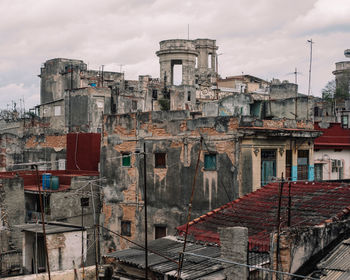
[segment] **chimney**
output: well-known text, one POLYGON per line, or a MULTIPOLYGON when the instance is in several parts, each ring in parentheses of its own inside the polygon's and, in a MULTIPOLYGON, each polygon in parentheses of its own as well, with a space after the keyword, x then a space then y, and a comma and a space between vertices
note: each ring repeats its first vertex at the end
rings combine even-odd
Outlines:
MULTIPOLYGON (((221 245, 221 258, 226 260, 235 262, 243 264, 247 264, 248 244, 248 229, 244 227, 227 227, 223 228, 219 228, 220 241, 221 245)), ((224 273, 227 280, 240 279, 248 279, 248 268, 242 266, 223 263, 225 268, 224 273)))

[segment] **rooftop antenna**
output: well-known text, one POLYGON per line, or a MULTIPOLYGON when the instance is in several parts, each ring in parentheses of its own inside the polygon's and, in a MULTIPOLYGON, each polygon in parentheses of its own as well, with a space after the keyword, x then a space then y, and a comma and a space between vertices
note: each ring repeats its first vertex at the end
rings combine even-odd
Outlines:
POLYGON ((295 71, 294 72, 290 72, 286 74, 289 75, 294 75, 295 77, 295 84, 297 84, 298 80, 298 74, 301 74, 302 76, 302 72, 298 72, 296 67, 295 66, 295 71))
POLYGON ((310 43, 310 55, 309 72, 308 86, 308 90, 307 107, 307 120, 309 120, 309 99, 311 87, 311 79, 312 63, 312 51, 313 47, 312 46, 314 43, 312 39, 306 41, 309 43, 310 43))
POLYGON ((119 64, 120 69, 120 73, 122 73, 122 67, 125 65, 123 64, 119 64))
POLYGON ((187 36, 188 34, 188 41, 189 39, 189 28, 190 28, 188 23, 188 27, 187 34, 188 32, 187 36))

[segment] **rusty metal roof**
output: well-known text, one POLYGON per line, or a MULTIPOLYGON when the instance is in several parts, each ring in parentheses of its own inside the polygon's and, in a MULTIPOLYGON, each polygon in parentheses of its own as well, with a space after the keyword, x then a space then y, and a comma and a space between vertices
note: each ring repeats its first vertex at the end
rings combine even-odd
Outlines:
MULTIPOLYGON (((270 235, 276 228, 276 222, 279 192, 280 183, 271 183, 256 191, 242 197, 191 221, 189 225, 189 234, 192 239, 203 242, 220 244, 218 229, 220 227, 229 227, 240 226, 247 227, 251 243, 257 243, 267 247, 269 246, 270 235)), ((291 226, 296 226, 300 227, 313 226, 337 220, 341 220, 349 216, 350 210, 350 184, 346 183, 341 183, 297 182, 290 183, 291 201, 291 226)), ((288 197, 289 183, 284 183, 281 208, 281 224, 283 228, 287 225, 288 215, 288 197)), ((179 236, 184 236, 186 225, 177 227, 177 232, 179 236)))
POLYGON ((350 239, 347 239, 339 245, 329 254, 323 259, 317 267, 320 275, 320 280, 335 280, 333 279, 341 280, 350 279, 350 239))
MULTIPOLYGON (((223 266, 218 262, 194 256, 186 255, 184 261, 181 275, 181 279, 225 279, 223 272, 223 266)), ((149 242, 148 248, 153 251, 161 254, 178 262, 179 254, 183 247, 183 241, 173 236, 168 236, 166 237, 149 242)), ((145 254, 143 249, 138 247, 132 247, 128 249, 107 254, 106 257, 115 259, 120 263, 126 264, 141 269, 145 269, 145 254)), ((164 275, 173 276, 177 274, 178 265, 177 264, 158 255, 150 252, 148 255, 148 264, 151 271, 164 275)), ((186 248, 186 252, 194 253, 215 258, 220 257, 220 248, 217 246, 205 246, 205 245, 188 242, 186 248)))

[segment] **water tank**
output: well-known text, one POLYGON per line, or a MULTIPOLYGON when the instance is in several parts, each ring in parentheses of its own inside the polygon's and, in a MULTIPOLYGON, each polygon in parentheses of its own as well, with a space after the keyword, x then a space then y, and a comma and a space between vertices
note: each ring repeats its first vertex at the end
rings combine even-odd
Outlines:
POLYGON ((43 190, 45 190, 50 189, 51 173, 43 173, 42 176, 42 186, 43 190))
POLYGON ((51 190, 58 190, 59 188, 59 177, 55 176, 52 176, 51 181, 51 190))

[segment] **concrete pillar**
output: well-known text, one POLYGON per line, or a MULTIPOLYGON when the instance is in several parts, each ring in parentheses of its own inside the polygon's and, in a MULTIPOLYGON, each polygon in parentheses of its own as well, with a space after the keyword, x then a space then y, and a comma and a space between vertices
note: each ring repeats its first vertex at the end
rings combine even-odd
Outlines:
POLYGON ((284 177, 286 180, 286 163, 285 165, 286 159, 286 152, 285 147, 281 147, 277 149, 276 154, 276 177, 279 178, 280 178, 282 174, 282 172, 284 177))
POLYGON ((309 158, 308 175, 308 181, 314 181, 315 177, 314 179, 314 157, 313 148, 310 148, 309 151, 309 158))
MULTIPOLYGON (((228 227, 224 228, 219 228, 220 241, 221 245, 221 258, 226 260, 235 262, 243 264, 247 264, 248 244, 248 229, 244 227, 228 227)), ((223 263, 223 265, 225 268, 224 273, 227 280, 242 279, 247 279, 248 275, 248 268, 242 266, 223 263)))

